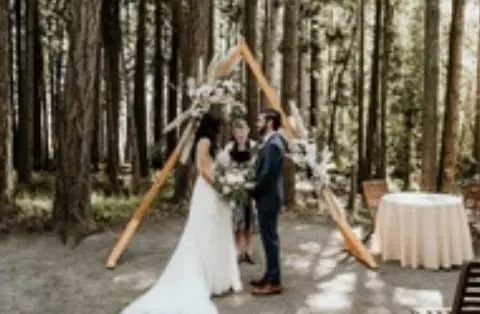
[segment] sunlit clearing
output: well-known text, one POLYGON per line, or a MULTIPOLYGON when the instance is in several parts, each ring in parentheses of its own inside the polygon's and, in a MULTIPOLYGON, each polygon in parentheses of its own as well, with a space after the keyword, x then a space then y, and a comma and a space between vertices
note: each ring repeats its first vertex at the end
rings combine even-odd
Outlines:
POLYGON ((442 294, 437 290, 426 290, 410 289, 398 287, 394 289, 393 296, 394 300, 398 303, 410 307, 420 306, 423 307, 438 307, 442 306, 443 300, 442 294))
POLYGON ((120 284, 128 283, 129 286, 136 290, 143 290, 151 286, 155 282, 157 275, 151 272, 137 272, 135 273, 131 273, 120 275, 118 275, 113 278, 113 282, 120 284))

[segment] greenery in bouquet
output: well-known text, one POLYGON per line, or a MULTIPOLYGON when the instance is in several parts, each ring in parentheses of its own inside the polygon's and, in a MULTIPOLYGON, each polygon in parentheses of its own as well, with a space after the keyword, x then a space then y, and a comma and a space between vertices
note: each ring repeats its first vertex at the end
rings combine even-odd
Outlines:
POLYGON ((220 163, 216 163, 214 171, 214 183, 215 187, 222 197, 228 201, 240 201, 244 202, 248 201, 250 191, 253 189, 254 185, 253 177, 254 173, 252 167, 242 167, 235 164, 226 166, 220 163))

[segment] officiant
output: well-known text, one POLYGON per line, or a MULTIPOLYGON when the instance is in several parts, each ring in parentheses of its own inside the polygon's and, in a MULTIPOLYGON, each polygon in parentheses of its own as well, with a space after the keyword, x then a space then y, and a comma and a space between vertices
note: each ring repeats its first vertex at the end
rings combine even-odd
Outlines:
MULTIPOLYGON (((239 264, 243 262, 250 264, 254 264, 253 253, 253 234, 257 232, 257 224, 256 213, 253 204, 253 200, 249 199, 248 201, 241 200, 237 200, 232 211, 233 227, 235 234, 235 242, 237 250, 239 264)), ((251 163, 253 156, 253 149, 257 143, 249 137, 250 130, 247 123, 244 119, 235 119, 232 124, 233 140, 226 144, 225 150, 233 167, 251 167, 251 163)))

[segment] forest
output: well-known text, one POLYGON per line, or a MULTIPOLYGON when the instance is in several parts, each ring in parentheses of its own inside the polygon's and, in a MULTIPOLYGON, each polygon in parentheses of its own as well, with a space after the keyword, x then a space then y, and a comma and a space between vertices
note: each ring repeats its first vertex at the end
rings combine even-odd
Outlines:
MULTIPOLYGON (((176 145, 182 126, 165 136, 163 128, 190 107, 185 85, 189 77, 198 77, 198 63, 208 64, 212 58, 228 55, 242 37, 258 61, 287 114, 292 101, 297 105, 311 136, 315 137, 319 151, 328 148, 333 154, 336 170, 332 175, 339 193, 351 193, 351 182, 377 178, 386 179, 401 190, 458 193, 466 182, 477 179, 480 170, 480 6, 475 0, 430 0, 422 1, 376 0, 250 0, 246 1, 224 0, 53 0, 0 0, 0 179, 0 230, 55 230, 64 242, 71 238, 76 242, 99 228, 130 217, 176 145)), ((182 214, 189 193, 184 184, 192 181, 193 175, 188 166, 178 166, 153 205, 152 215, 182 214)), ((268 105, 254 76, 245 64, 239 63, 231 77, 242 86, 241 99, 248 109, 246 119, 253 126, 260 110, 268 105)), ((286 171, 286 211, 295 211, 298 206, 294 172, 286 171)))

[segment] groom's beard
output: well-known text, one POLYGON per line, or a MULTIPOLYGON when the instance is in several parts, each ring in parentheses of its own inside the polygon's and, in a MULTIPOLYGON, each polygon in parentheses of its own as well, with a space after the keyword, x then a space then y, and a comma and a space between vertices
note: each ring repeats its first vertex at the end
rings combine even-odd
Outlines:
POLYGON ((267 132, 267 127, 265 126, 263 127, 258 130, 259 134, 261 137, 265 136, 265 135, 267 132))

